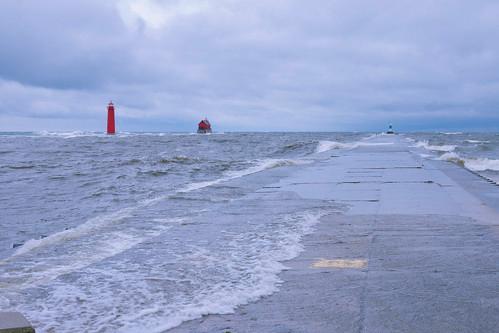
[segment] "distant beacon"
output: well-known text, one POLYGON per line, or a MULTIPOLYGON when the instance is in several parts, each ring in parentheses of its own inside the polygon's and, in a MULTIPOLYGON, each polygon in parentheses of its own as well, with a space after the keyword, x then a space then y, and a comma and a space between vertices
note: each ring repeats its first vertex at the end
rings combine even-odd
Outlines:
POLYGON ((393 129, 392 124, 389 124, 389 127, 387 132, 385 133, 390 134, 395 134, 395 133, 393 129))
POLYGON ((107 108, 108 113, 107 126, 107 134, 115 134, 115 112, 114 105, 111 100, 108 105, 107 108))

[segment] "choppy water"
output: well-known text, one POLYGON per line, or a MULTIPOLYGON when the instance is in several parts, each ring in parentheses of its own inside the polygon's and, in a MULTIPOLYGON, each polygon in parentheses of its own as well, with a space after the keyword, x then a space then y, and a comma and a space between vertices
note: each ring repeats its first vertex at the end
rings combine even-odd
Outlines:
MULTIPOLYGON (((144 332, 160 332, 207 313, 229 313, 237 306, 274 292, 279 285, 278 273, 285 267, 280 263, 297 255, 301 249, 300 238, 310 232, 320 216, 342 209, 329 202, 299 199, 291 193, 253 193, 258 189, 273 184, 288 171, 314 162, 314 153, 331 149, 351 149, 363 144, 368 133, 234 133, 208 135, 141 133, 131 133, 109 136, 93 133, 0 133, 0 310, 16 309, 27 315, 41 332, 144 332)), ((427 158, 450 159, 491 177, 498 176, 499 134, 410 134, 414 145, 428 150, 427 158)))
POLYGON ((427 150, 428 154, 427 158, 434 158, 459 164, 499 184, 499 133, 458 133, 419 133, 409 134, 406 136, 414 140, 414 146, 423 148, 427 150))
POLYGON ((306 234, 321 215, 333 211, 330 203, 299 200, 291 195, 251 194, 254 190, 277 180, 272 170, 300 167, 317 148, 320 140, 356 141, 365 134, 230 134, 208 135, 170 134, 122 134, 112 137, 93 133, 4 133, 0 138, 0 308, 18 310, 26 314, 41 332, 68 332, 76 330, 94 332, 144 332, 144 326, 151 325, 151 332, 164 330, 204 314, 230 312, 238 305, 275 291, 279 282, 277 275, 283 268, 280 261, 292 258, 300 251, 299 238, 306 234))

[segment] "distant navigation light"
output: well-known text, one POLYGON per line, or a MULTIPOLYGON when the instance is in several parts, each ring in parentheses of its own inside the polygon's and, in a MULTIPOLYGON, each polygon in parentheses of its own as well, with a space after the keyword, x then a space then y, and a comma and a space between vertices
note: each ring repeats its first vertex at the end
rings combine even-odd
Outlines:
POLYGON ((385 133, 390 134, 395 134, 395 132, 394 132, 392 124, 389 124, 389 127, 387 132, 385 133))

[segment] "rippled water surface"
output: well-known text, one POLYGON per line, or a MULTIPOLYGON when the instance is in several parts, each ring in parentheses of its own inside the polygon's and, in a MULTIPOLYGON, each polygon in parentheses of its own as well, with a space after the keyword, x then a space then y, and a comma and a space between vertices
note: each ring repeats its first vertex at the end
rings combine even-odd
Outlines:
POLYGON ((279 282, 277 274, 284 268, 279 262, 291 258, 300 251, 299 238, 307 233, 320 216, 332 210, 332 204, 301 200, 291 195, 250 195, 254 190, 278 180, 273 170, 300 167, 317 148, 321 140, 356 141, 367 134, 253 134, 249 133, 202 135, 178 134, 123 134, 112 136, 90 133, 4 133, 0 137, 0 207, 1 211, 0 238, 0 308, 16 309, 26 314, 41 332, 67 332, 77 330, 97 332, 140 332, 150 324, 150 331, 162 331, 204 314, 230 312, 238 305, 274 292, 279 282))
MULTIPOLYGON (((354 149, 370 133, 235 133, 203 135, 160 133, 132 133, 107 136, 96 133, 0 133, 0 310, 18 310, 27 315, 40 332, 160 332, 207 313, 229 313, 237 306, 274 292, 279 285, 278 273, 283 269, 281 262, 297 255, 301 249, 300 238, 310 232, 321 215, 342 210, 330 202, 300 199, 292 193, 254 192, 276 182, 288 172, 314 162, 314 153, 334 149, 354 149)), ((407 134, 412 145, 425 148, 428 158, 450 160, 492 178, 498 175, 499 136, 495 134, 407 134)))

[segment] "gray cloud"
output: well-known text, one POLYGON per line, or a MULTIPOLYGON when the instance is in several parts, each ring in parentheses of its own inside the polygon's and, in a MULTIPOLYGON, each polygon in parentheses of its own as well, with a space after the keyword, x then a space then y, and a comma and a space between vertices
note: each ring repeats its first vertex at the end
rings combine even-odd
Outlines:
POLYGON ((491 1, 330 1, 250 1, 158 0, 74 1, 52 0, 41 2, 22 0, 3 0, 0 4, 0 129, 10 129, 20 123, 38 130, 47 125, 43 118, 59 119, 52 124, 73 129, 83 122, 91 129, 101 129, 103 109, 108 99, 116 100, 124 125, 138 129, 134 122, 148 130, 185 130, 200 117, 209 116, 220 130, 375 130, 391 121, 406 129, 458 127, 473 129, 499 129, 499 44, 499 5, 491 1), (15 120, 26 117, 26 123, 15 120), (87 119, 79 123, 73 119, 87 119))

